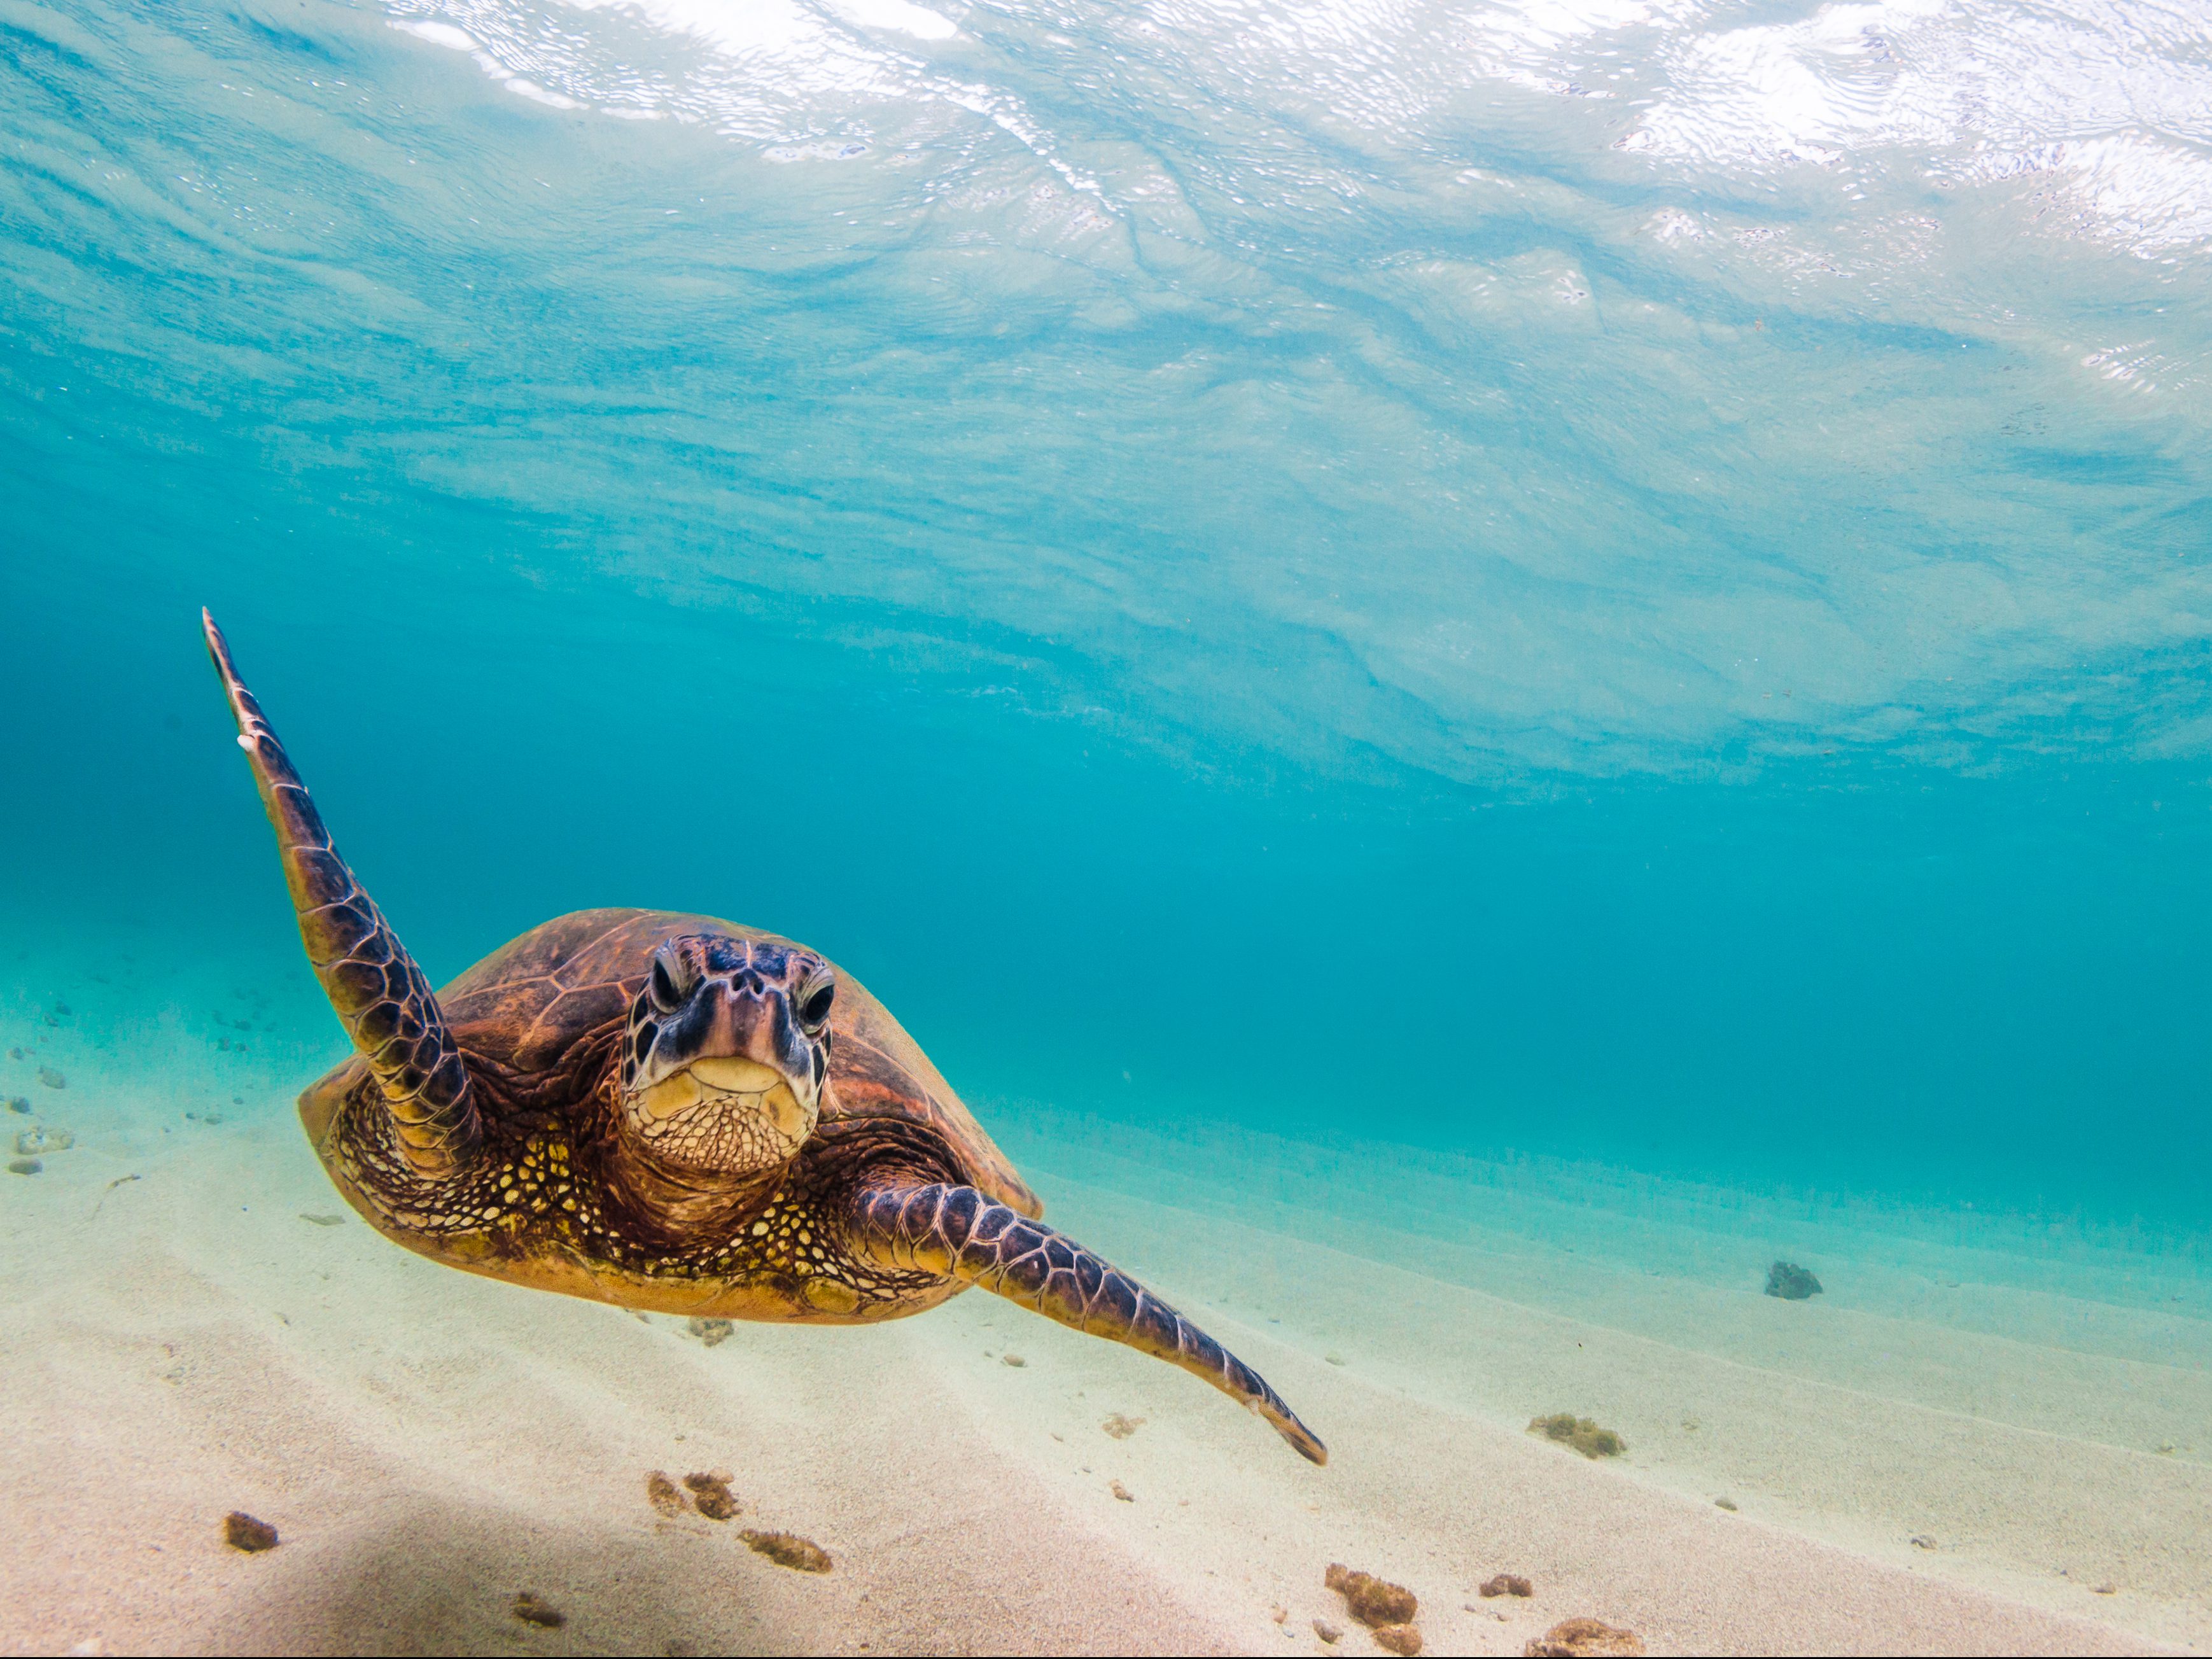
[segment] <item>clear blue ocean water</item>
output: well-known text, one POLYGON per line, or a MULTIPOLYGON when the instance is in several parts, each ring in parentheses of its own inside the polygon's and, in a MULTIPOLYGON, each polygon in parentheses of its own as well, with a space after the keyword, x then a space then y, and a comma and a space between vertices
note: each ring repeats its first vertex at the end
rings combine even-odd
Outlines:
MULTIPOLYGON (((196 624, 210 605, 357 872, 434 979, 560 911, 625 903, 720 914, 808 940, 864 979, 1024 1160, 1079 1177, 1102 1147, 1294 1143, 1322 1159, 1332 1213, 1418 1234, 1489 1216, 1479 1185, 1407 1205, 1403 1169, 1514 1168, 1667 1190, 1857 1208, 1931 1237, 1982 1217, 2030 1255, 2112 1245, 2166 1277, 2081 1293, 2206 1319, 2212 1126, 2212 27, 2200 9, 2139 4, 1192 3, 436 0, 0 3, 0 961, 11 1042, 76 1042, 146 1077, 222 1010, 258 1020, 235 1113, 272 1123, 344 1045, 315 990, 196 624)), ((1196 1210, 1245 1204, 1229 1158, 1174 1189, 1196 1210)), ((1778 1243, 1747 1223, 1741 1261, 1682 1267, 1752 1288, 1778 1243)), ((1252 1190, 1300 1203, 1289 1176, 1247 1166, 1252 1190)))
MULTIPOLYGON (((983 9, 943 41, 794 9, 789 40, 725 40, 679 8, 17 6, 6 19, 5 337, 7 914, 94 953, 121 926, 177 963, 222 939, 284 951, 289 918, 194 626, 214 606, 370 888, 439 977, 545 915, 592 903, 672 904, 756 921, 817 943, 880 989, 964 1089, 1164 1123, 1198 1117, 1454 1148, 1544 1152, 1690 1176, 1968 1200, 2198 1233, 2205 1224, 2212 771, 2206 759, 2207 347, 2202 131, 2154 139, 2148 98, 2093 116, 1964 100, 1932 136, 1914 125, 1990 24, 1959 16, 1890 50, 1816 10, 1536 25, 1515 10, 1343 12, 1264 40, 1204 13, 983 9), (1674 60, 1748 35, 1823 79, 1798 123, 1858 141, 1826 155, 1674 60), (2112 205, 2100 143, 2164 201, 2112 205), (1581 68, 1578 97, 1524 67, 1581 68), (485 64, 571 100, 516 96, 485 64)), ((2203 53, 2116 17, 2070 24, 2120 69, 2202 88, 2203 53)))

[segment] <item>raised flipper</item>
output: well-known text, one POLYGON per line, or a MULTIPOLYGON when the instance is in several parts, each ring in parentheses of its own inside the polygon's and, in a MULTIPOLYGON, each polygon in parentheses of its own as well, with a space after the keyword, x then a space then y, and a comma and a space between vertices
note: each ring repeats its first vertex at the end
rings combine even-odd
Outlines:
POLYGON ((278 845, 307 954, 343 1024, 372 1072, 389 1106, 401 1152, 418 1176, 434 1182, 453 1173, 479 1146, 483 1133, 467 1072, 428 982, 337 851, 299 775, 235 669, 222 634, 204 610, 205 641, 225 690, 278 845))
POLYGON ((1122 1342, 1193 1372, 1267 1420, 1299 1453, 1318 1465, 1327 1462, 1327 1450, 1263 1379, 1176 1310, 1079 1244, 967 1186, 931 1183, 870 1186, 860 1192, 854 1203, 855 1243, 887 1266, 938 1273, 972 1282, 1081 1331, 1122 1342))

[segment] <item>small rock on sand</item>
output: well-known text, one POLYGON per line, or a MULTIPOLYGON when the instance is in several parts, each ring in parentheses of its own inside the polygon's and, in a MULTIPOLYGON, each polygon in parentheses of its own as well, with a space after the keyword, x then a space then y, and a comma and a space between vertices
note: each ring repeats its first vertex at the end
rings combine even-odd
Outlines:
POLYGON ((1519 1575, 1500 1572, 1485 1582, 1480 1588, 1480 1595, 1486 1598, 1509 1595, 1525 1598, 1533 1595, 1533 1588, 1529 1579, 1519 1575))
POLYGON ((9 1111, 18 1115, 28 1115, 32 1109, 31 1103, 27 1097, 15 1096, 9 1097, 6 1103, 9 1111))
POLYGON ((647 1476, 646 1488, 648 1502, 656 1511, 665 1516, 673 1517, 684 1512, 689 1506, 682 1490, 663 1471, 654 1470, 647 1476))
POLYGON ((1771 1264, 1765 1288, 1765 1294, 1783 1299, 1804 1300, 1824 1292, 1819 1279, 1810 1271, 1796 1263, 1778 1260, 1771 1264))
POLYGON ((42 1066, 38 1069, 37 1079, 41 1085, 51 1089, 60 1090, 66 1089, 68 1085, 64 1074, 58 1069, 42 1066))
POLYGON ((1007 1366, 1016 1368, 1025 1368, 1026 1359, 1018 1354, 1006 1353, 1001 1357, 1001 1363, 1007 1366))
POLYGON ((1342 1633, 1340 1628, 1320 1619, 1312 1620, 1312 1628, 1317 1638, 1325 1644, 1334 1645, 1340 1640, 1342 1633))
POLYGON ((739 1534, 750 1549, 780 1565, 797 1571, 816 1573, 830 1572, 833 1562, 828 1553, 809 1540, 785 1532, 766 1532, 746 1529, 739 1534))
POLYGON ((1714 1498, 1714 1502, 1717 1507, 1731 1513, 1738 1512, 1739 1506, 1729 1498, 1723 1496, 1714 1498))
POLYGON ((512 1603, 512 1613, 517 1620, 541 1628, 557 1629, 566 1625, 566 1616, 550 1603, 533 1593, 526 1592, 516 1595, 512 1603))
POLYGON ((686 1321, 686 1332, 709 1348, 728 1339, 733 1333, 734 1322, 727 1319, 694 1316, 686 1321))
POLYGON ((1641 1638, 1632 1631, 1611 1626, 1597 1620, 1585 1617, 1565 1620, 1527 1644, 1523 1650, 1524 1659, 1630 1659, 1645 1652, 1641 1638))
POLYGON ((1142 1417, 1130 1418, 1117 1413, 1108 1416, 1101 1425, 1102 1429, 1109 1437, 1120 1440, 1127 1439, 1147 1420, 1142 1417))
POLYGON ((1117 1480, 1109 1480, 1109 1489, 1115 1498, 1120 1501, 1132 1503, 1135 1502, 1134 1496, 1117 1480))
POLYGON ((684 1477, 683 1486, 691 1492, 698 1513, 708 1519, 720 1522, 730 1520, 738 1512, 739 1505, 727 1486, 730 1477, 726 1472, 718 1470, 708 1473, 694 1473, 684 1477))
POLYGON ((341 1213, 298 1212, 300 1219, 321 1227, 334 1227, 344 1224, 345 1218, 341 1213))
POLYGON ((66 1151, 74 1146, 74 1133, 67 1129, 34 1127, 17 1133, 15 1138, 15 1149, 19 1155, 32 1156, 66 1151))
POLYGON ((1383 1581, 1369 1573, 1350 1570, 1340 1564, 1331 1564, 1325 1573, 1326 1586, 1343 1596, 1352 1617, 1372 1628, 1412 1623, 1418 1611, 1418 1600, 1413 1592, 1402 1586, 1383 1581))
POLYGON ((1422 1651, 1423 1639, 1418 1627, 1409 1623, 1385 1625, 1371 1630, 1371 1638, 1379 1647, 1404 1659, 1412 1659, 1422 1651))
POLYGON ((272 1526, 243 1511, 232 1511, 224 1518, 224 1539, 231 1547, 245 1553, 258 1553, 275 1548, 279 1541, 278 1531, 272 1526))
POLYGON ((7 1167, 10 1172, 21 1176, 33 1176, 41 1173, 43 1164, 38 1158, 17 1158, 9 1161, 7 1167))

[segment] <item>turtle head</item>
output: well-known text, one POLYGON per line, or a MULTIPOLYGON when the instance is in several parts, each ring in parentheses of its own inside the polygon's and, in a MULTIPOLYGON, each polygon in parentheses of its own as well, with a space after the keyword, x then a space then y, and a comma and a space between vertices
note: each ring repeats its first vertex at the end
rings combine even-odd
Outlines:
POLYGON ((836 975, 823 957, 794 945, 695 933, 672 938, 658 946, 629 1012, 621 1064, 620 1110, 624 1131, 636 1146, 672 1173, 696 1178, 757 1176, 788 1164, 815 1128, 829 1059, 836 975))

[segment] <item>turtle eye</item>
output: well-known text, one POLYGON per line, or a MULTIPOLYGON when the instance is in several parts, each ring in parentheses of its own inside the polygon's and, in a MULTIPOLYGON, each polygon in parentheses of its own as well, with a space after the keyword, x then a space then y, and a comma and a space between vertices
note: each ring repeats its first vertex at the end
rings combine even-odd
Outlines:
POLYGON ((803 985, 798 1005, 798 1015, 800 1024, 810 1035, 818 1034, 829 1019, 835 1001, 836 982, 833 975, 825 973, 803 985))
POLYGON ((685 994, 688 975, 671 948, 665 945, 653 957, 647 985, 647 995, 653 1008, 664 1014, 672 1012, 681 1003, 685 994))

